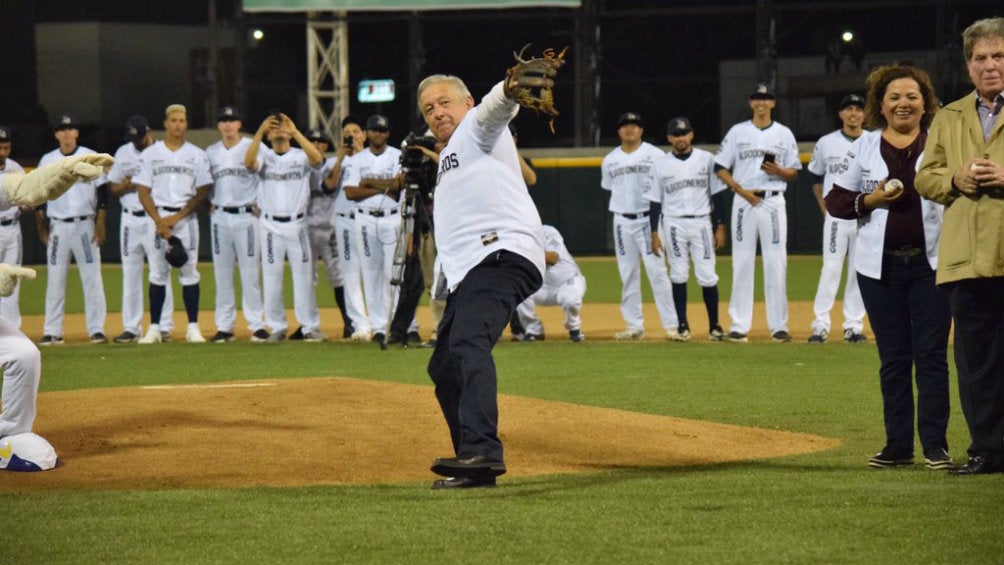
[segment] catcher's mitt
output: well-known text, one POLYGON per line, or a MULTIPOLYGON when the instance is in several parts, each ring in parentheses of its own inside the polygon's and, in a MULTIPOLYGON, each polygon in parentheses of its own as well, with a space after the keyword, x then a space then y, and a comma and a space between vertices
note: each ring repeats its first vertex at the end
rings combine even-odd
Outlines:
POLYGON ((554 83, 553 78, 559 69, 565 62, 564 58, 569 48, 567 46, 557 55, 552 47, 544 50, 541 57, 532 57, 528 59, 523 59, 523 54, 530 44, 526 44, 519 53, 513 53, 517 64, 508 69, 505 84, 505 92, 508 97, 522 106, 550 116, 550 129, 554 134, 554 121, 559 112, 554 106, 553 89, 554 83))

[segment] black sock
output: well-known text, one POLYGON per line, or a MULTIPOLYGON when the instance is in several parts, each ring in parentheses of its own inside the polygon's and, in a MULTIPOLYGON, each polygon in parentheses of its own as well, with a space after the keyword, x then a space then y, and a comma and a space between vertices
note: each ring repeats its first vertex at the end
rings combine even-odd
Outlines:
POLYGON ((672 283, 672 293, 675 307, 679 322, 682 325, 687 324, 687 283, 672 283))
POLYGON ((719 325, 718 309, 719 305, 719 294, 717 286, 710 287, 702 287, 703 299, 705 303, 708 314, 710 328, 713 328, 719 325))
POLYGON ((162 285, 157 285, 150 283, 149 288, 150 311, 151 317, 151 324, 160 324, 161 316, 166 297, 166 286, 162 285))
POLYGON ((344 287, 340 286, 334 288, 334 296, 342 318, 344 327, 349 331, 353 331, 352 323, 347 313, 345 300, 344 287))
POLYGON ((200 294, 200 288, 198 284, 197 284, 183 286, 183 300, 187 314, 189 323, 197 323, 198 319, 199 302, 200 294))

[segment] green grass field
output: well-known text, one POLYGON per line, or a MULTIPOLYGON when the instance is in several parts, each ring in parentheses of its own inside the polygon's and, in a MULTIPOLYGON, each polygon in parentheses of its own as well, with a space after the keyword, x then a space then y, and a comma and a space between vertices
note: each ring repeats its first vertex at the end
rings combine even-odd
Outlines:
MULTIPOLYGON (((864 461, 883 444, 876 346, 786 344, 550 342, 533 344, 502 343, 496 350, 501 393, 719 422, 812 433, 842 439, 840 448, 809 455, 691 468, 634 468, 531 478, 503 478, 495 490, 432 492, 428 481, 376 486, 146 491, 0 493, 4 563, 532 563, 1004 563, 1004 475, 958 478, 916 467, 891 471, 870 470, 864 461)), ((333 375, 428 385, 424 370, 429 351, 418 349, 380 351, 367 344, 307 344, 200 346, 174 342, 157 347, 69 345, 44 349, 42 390, 333 375)), ((612 262, 583 262, 590 286, 587 302, 617 301, 619 285, 612 262)), ((788 271, 791 300, 812 300, 819 258, 793 257, 788 271)), ((956 459, 963 459, 968 436, 958 405, 952 371, 953 408, 948 439, 956 459)), ((31 313, 30 298, 38 289, 24 289, 24 313, 31 313)), ((109 298, 116 274, 106 273, 109 298)), ((720 269, 726 298, 729 276, 720 269)), ((213 296, 203 288, 204 307, 213 296)))

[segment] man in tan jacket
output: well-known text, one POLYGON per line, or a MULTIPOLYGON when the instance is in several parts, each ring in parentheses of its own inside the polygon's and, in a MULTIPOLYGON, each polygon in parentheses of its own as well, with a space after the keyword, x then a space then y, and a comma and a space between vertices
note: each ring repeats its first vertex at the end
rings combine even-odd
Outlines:
POLYGON ((945 205, 937 268, 937 283, 950 292, 950 301, 955 324, 955 353, 961 403, 971 436, 968 462, 952 472, 958 475, 1004 473, 1004 120, 999 119, 1004 102, 1004 18, 978 20, 962 33, 967 69, 976 91, 940 109, 932 123, 921 168, 915 179, 915 187, 922 196, 945 205))

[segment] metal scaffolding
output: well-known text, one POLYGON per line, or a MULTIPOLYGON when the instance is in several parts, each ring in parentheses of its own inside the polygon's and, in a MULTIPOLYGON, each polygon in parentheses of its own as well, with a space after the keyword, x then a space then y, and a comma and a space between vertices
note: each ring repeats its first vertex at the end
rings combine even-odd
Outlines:
POLYGON ((331 140, 338 140, 341 136, 340 120, 348 114, 350 94, 349 88, 348 31, 345 12, 335 13, 308 13, 306 26, 307 52, 307 77, 308 117, 309 123, 323 129, 331 140))

